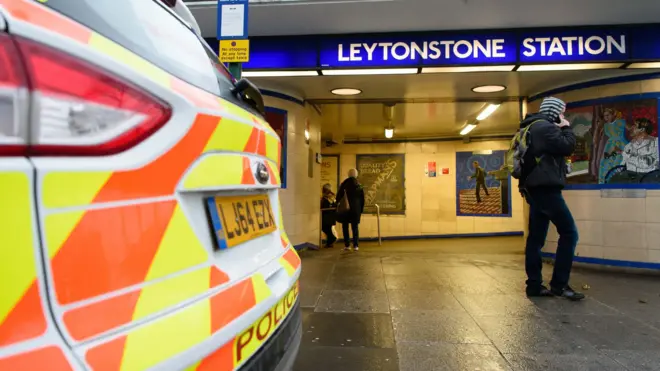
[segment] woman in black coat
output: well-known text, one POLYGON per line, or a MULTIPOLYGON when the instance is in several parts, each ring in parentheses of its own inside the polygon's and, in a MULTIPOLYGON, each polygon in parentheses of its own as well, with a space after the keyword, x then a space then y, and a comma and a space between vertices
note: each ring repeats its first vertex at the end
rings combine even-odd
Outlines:
POLYGON ((358 173, 356 169, 351 169, 348 173, 348 178, 342 182, 337 195, 337 204, 341 205, 344 197, 348 198, 349 210, 338 213, 338 220, 342 225, 345 250, 350 249, 349 226, 351 227, 353 240, 353 247, 355 251, 359 251, 359 225, 363 211, 364 211, 365 197, 363 188, 357 179, 358 173))
POLYGON ((321 208, 322 222, 321 220, 322 230, 326 236, 326 248, 331 248, 337 239, 338 238, 334 235, 333 228, 336 223, 336 205, 335 194, 331 190, 330 184, 325 184, 322 189, 321 208))

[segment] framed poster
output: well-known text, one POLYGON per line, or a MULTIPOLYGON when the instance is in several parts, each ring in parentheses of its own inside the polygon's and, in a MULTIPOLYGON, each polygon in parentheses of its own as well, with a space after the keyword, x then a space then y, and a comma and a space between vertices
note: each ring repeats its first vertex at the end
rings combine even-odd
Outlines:
POLYGON ((572 127, 577 139, 576 150, 571 158, 572 171, 568 176, 568 184, 619 184, 660 183, 660 150, 658 144, 658 98, 632 99, 628 97, 614 97, 570 104, 565 115, 572 127))
POLYGON ((357 169, 359 173, 358 179, 364 188, 365 196, 365 213, 372 214, 376 213, 376 204, 380 207, 380 214, 405 214, 405 154, 370 154, 368 155, 356 155, 356 159, 357 169))
POLYGON ((266 113, 265 119, 280 138, 281 144, 280 174, 281 178, 281 188, 286 190, 287 180, 287 144, 288 122, 288 111, 272 107, 265 107, 266 113))
POLYGON ((339 176, 340 168, 339 170, 340 156, 338 155, 322 155, 321 168, 320 174, 321 182, 321 187, 325 184, 330 184, 333 192, 335 193, 338 191, 340 183, 339 182, 339 176))
POLYGON ((510 176, 505 166, 505 159, 506 151, 489 151, 485 153, 461 152, 456 152, 456 182, 457 216, 488 216, 511 217, 511 183, 510 176))

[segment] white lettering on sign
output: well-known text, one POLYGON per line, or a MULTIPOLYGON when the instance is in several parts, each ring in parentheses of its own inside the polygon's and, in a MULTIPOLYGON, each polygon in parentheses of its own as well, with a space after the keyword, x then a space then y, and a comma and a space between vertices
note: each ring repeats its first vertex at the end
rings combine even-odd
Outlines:
POLYGON ((570 36, 549 38, 551 37, 527 38, 523 40, 523 55, 527 57, 540 56, 544 57, 557 56, 594 55, 601 55, 603 54, 610 55, 614 53, 626 54, 626 42, 625 35, 621 35, 617 37, 611 36, 602 37, 598 36, 582 37, 570 36))
POLYGON ((425 60, 451 59, 455 57, 460 59, 475 58, 506 58, 507 56, 504 50, 505 39, 490 39, 486 40, 453 40, 414 42, 395 42, 338 44, 338 61, 342 62, 363 61, 373 61, 375 57, 386 61, 391 59, 398 60, 414 60, 418 58, 425 60))

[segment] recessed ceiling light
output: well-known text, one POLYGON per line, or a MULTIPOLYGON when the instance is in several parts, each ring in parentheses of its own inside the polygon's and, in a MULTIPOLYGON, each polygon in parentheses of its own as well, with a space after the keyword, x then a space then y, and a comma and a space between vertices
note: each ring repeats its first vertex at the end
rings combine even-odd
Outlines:
POLYGON ((331 93, 342 96, 349 96, 361 94, 363 92, 359 89, 351 88, 339 88, 331 90, 331 93))
POLYGON ((491 93, 504 91, 506 88, 506 86, 500 85, 483 85, 481 86, 477 86, 473 88, 472 89, 473 92, 478 93, 491 93))

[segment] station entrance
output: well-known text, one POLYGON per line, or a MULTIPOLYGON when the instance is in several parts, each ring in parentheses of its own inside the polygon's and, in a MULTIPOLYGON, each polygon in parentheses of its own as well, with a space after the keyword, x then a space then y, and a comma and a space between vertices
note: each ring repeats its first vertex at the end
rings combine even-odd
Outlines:
MULTIPOLYGON (((536 112, 543 97, 552 95, 565 100, 569 107, 566 114, 578 138, 577 150, 571 158, 572 170, 568 182, 576 189, 614 182, 652 182, 657 174, 655 164, 642 174, 626 173, 625 146, 634 136, 633 124, 647 117, 651 121, 650 140, 657 140, 657 99, 634 99, 630 94, 639 92, 651 70, 613 69, 594 64, 578 71, 574 65, 546 66, 544 71, 480 71, 501 68, 478 67, 423 69, 365 69, 325 71, 323 76, 272 77, 251 77, 267 89, 277 87, 292 95, 303 96, 319 117, 320 129, 316 134, 322 159, 318 179, 318 187, 328 184, 335 193, 351 168, 356 168, 365 191, 366 207, 360 226, 360 238, 370 241, 463 236, 521 236, 526 228, 525 204, 517 188, 517 182, 504 169, 504 156, 514 134, 526 112, 536 112), (611 151, 617 151, 617 158, 610 157, 611 151), (613 130, 619 130, 618 140, 613 130)), ((514 249, 522 251, 519 243, 514 249)))

